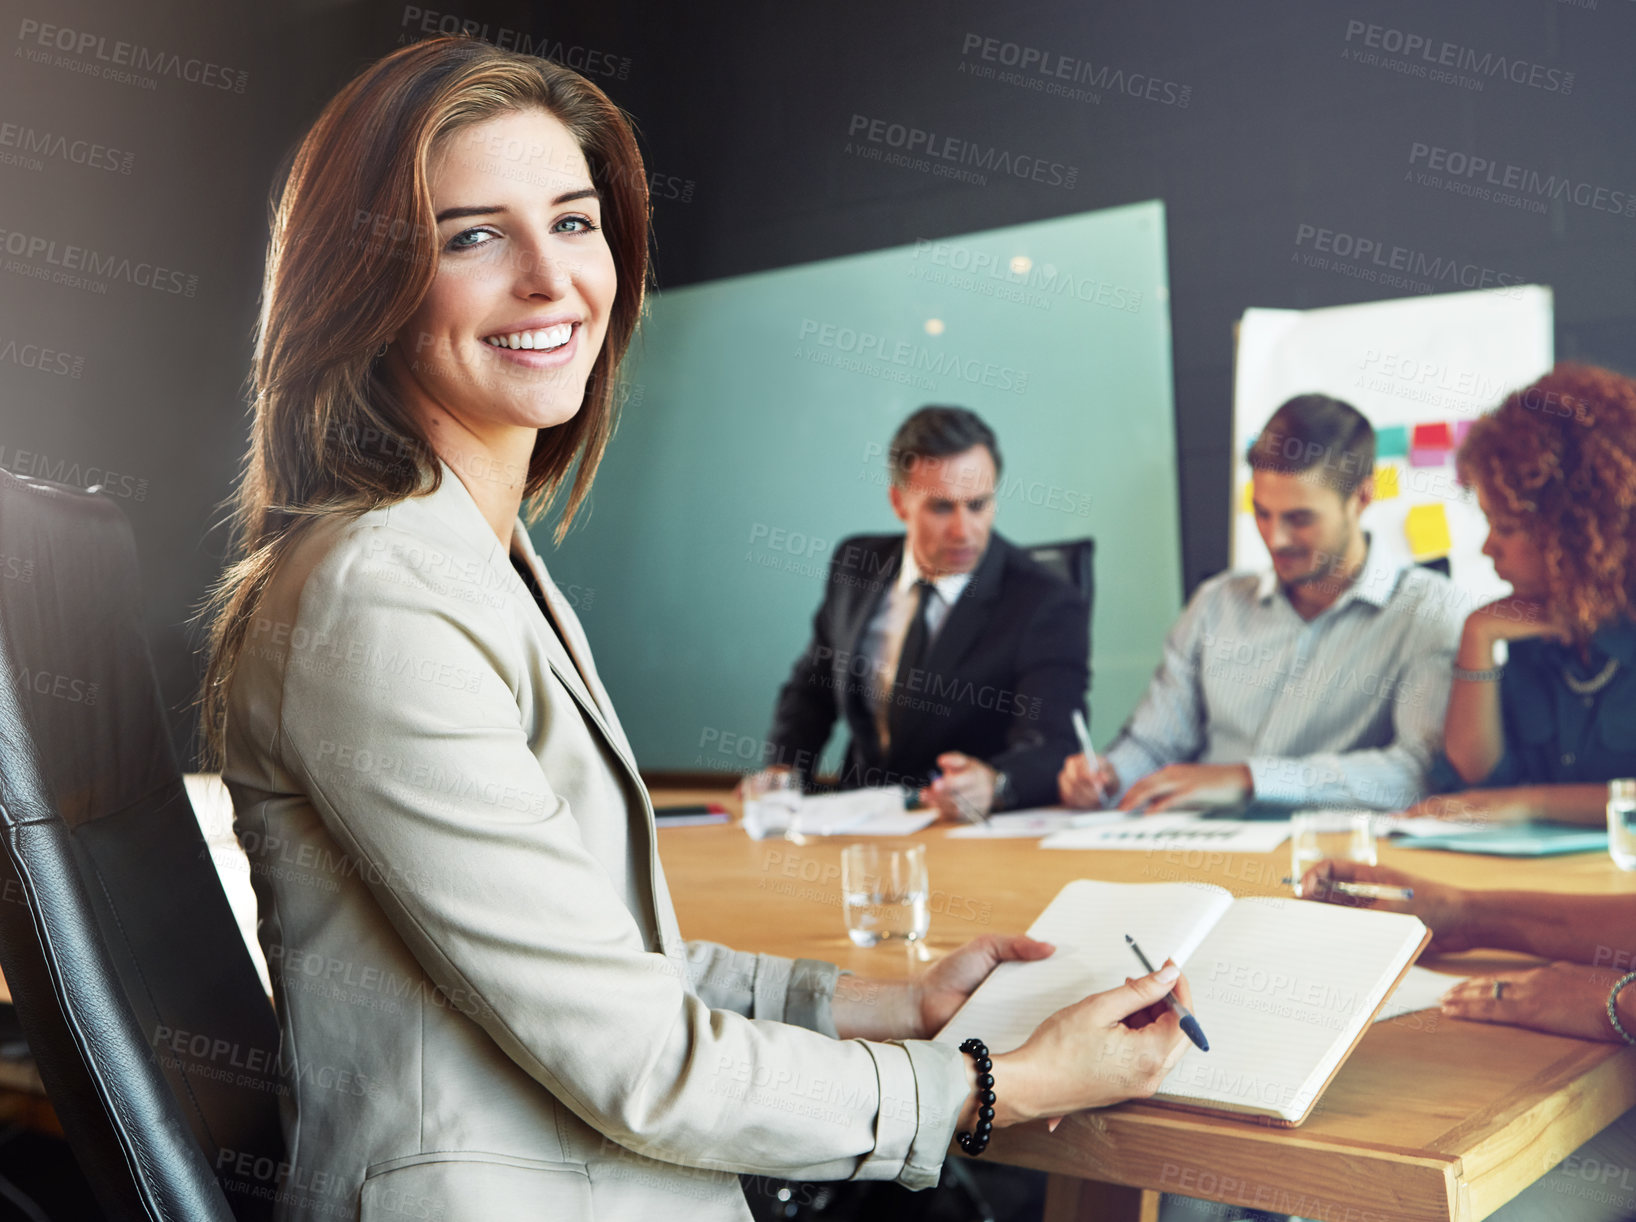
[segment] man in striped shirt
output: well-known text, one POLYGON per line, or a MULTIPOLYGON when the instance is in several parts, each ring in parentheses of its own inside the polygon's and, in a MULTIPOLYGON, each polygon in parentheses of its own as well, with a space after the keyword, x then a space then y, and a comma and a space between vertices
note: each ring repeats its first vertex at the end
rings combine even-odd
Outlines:
POLYGON ((1117 798, 1121 809, 1228 806, 1251 800, 1290 805, 1339 805, 1402 810, 1424 795, 1429 764, 1438 750, 1460 623, 1454 588, 1442 575, 1386 555, 1358 524, 1374 493, 1375 432, 1358 410, 1336 399, 1309 393, 1281 405, 1250 449, 1253 513, 1274 565, 1268 573, 1223 573, 1202 583, 1165 641, 1163 658, 1146 694, 1096 768, 1081 754, 1070 757, 1059 774, 1060 797, 1071 806, 1100 807, 1117 798))

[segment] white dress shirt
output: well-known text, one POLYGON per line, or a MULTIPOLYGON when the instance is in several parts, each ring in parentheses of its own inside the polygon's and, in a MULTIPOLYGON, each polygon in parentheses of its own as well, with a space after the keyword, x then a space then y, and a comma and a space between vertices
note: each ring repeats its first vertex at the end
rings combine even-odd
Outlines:
POLYGON ((1440 747, 1452 665, 1461 625, 1457 592, 1445 577, 1371 549, 1353 584, 1327 609, 1308 622, 1295 611, 1272 572, 1221 574, 1202 584, 1165 641, 1163 659, 1146 694, 1104 757, 1115 767, 1122 788, 1172 762, 1247 763, 1257 799, 1274 803, 1404 808, 1426 794, 1428 768, 1440 747))
MULTIPOLYGON (((906 537, 898 576, 867 625, 859 644, 859 652, 870 661, 870 677, 866 699, 873 715, 882 751, 890 741, 887 720, 891 693, 901 653, 919 597, 915 587, 922 577, 906 537)), ((933 580, 925 611, 928 647, 935 638, 953 606, 971 580, 971 572, 949 575, 933 580)))

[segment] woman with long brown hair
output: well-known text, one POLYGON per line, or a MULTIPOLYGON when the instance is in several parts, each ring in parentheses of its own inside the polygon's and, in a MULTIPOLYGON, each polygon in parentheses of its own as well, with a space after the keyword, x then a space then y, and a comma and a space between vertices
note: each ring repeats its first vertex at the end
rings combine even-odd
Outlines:
POLYGON ((1636 775, 1636 397, 1636 381, 1606 369, 1563 363, 1474 424, 1457 456, 1462 480, 1473 488, 1490 527, 1484 550, 1514 592, 1469 614, 1463 629, 1444 726, 1444 758, 1432 768, 1433 789, 1465 791, 1423 804, 1430 812, 1506 819, 1536 817, 1598 825, 1604 817, 1607 780, 1636 775))
POLYGON ((658 858, 651 806, 578 622, 537 556, 525 527, 568 484, 562 530, 582 505, 613 427, 617 367, 638 322, 647 272, 647 197, 640 157, 626 119, 597 88, 567 68, 465 39, 437 39, 403 48, 366 69, 327 106, 297 151, 274 212, 255 362, 253 439, 235 506, 239 556, 215 594, 204 723, 235 804, 236 830, 250 857, 281 1027, 289 1165, 279 1184, 281 1217, 745 1218, 735 1172, 933 1184, 957 1127, 967 1152, 980 1152, 991 1128, 1151 1092, 1186 1044, 1162 996, 1186 990, 1173 965, 1058 1012, 1017 1051, 988 1058, 927 1041, 999 961, 1049 955, 1046 944, 991 935, 950 954, 915 982, 860 981, 825 963, 742 953, 681 939, 658 858))

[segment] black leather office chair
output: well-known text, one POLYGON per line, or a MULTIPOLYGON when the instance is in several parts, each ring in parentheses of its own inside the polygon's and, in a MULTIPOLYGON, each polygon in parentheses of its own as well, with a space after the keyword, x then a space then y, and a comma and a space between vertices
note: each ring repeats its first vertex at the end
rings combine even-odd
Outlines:
MULTIPOLYGON (((1033 559, 1074 585, 1084 597, 1087 610, 1087 633, 1090 634, 1093 620, 1095 587, 1094 574, 1095 539, 1087 537, 1058 543, 1033 545, 1024 549, 1033 559)), ((1090 666, 1089 680, 1094 674, 1094 647, 1088 655, 1090 666)))
POLYGON ((1074 585, 1086 599, 1088 606, 1094 606, 1094 538, 1084 538, 1057 543, 1034 545, 1024 548, 1030 557, 1074 585))
POLYGON ((24 1034, 63 1130, 102 1206, 115 1218, 242 1220, 269 1216, 286 1171, 279 1122, 278 1033, 275 1017, 241 937, 182 783, 145 640, 133 541, 127 520, 107 496, 0 472, 0 867, 0 960, 24 1034))

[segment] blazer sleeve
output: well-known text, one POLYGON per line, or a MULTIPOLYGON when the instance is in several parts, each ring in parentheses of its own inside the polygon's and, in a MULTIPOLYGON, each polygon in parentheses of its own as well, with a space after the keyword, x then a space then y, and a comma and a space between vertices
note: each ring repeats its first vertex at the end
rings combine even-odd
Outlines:
MULTIPOLYGON (((294 630, 347 641, 367 659, 410 657, 481 676, 460 690, 430 686, 418 665, 370 665, 370 683, 287 667, 278 729, 280 755, 433 983, 544 1088, 605 1136, 648 1157, 711 1169, 811 1179, 884 1179, 917 1189, 935 1183, 967 1091, 959 1051, 937 1043, 837 1041, 815 1031, 708 1006, 685 985, 686 958, 648 950, 637 921, 579 835, 579 819, 626 818, 623 811, 572 811, 553 787, 525 736, 518 700, 524 664, 504 612, 462 603, 402 570, 384 571, 364 563, 357 548, 338 548, 310 575, 294 630)), ((573 760, 569 767, 608 767, 610 762, 573 760)), ((578 715, 565 694, 551 706, 578 715)))
POLYGON ((711 1009, 730 1010, 743 1016, 785 1022, 833 1037, 839 1036, 833 1020, 833 1000, 840 969, 829 961, 796 959, 739 951, 711 942, 691 941, 686 944, 687 971, 694 991, 711 1009))
POLYGON ((1006 732, 1006 748, 986 762, 1010 776, 1014 807, 1053 805, 1059 800, 1057 778, 1065 760, 1078 749, 1071 719, 1073 710, 1082 709, 1089 678, 1089 632, 1087 603, 1074 588, 1064 587, 1043 602, 1037 614, 1032 617, 1019 642, 1016 689, 1019 710, 1027 709, 1006 732))
POLYGON ((831 624, 834 600, 839 596, 835 583, 837 560, 832 561, 824 599, 814 616, 811 636, 778 693, 765 764, 788 764, 808 782, 816 773, 821 755, 840 713, 843 693, 835 688, 835 645, 831 624))

